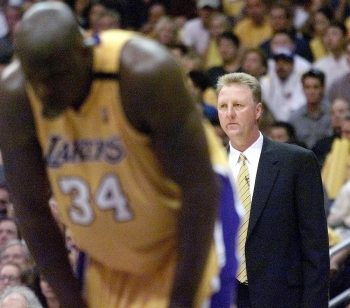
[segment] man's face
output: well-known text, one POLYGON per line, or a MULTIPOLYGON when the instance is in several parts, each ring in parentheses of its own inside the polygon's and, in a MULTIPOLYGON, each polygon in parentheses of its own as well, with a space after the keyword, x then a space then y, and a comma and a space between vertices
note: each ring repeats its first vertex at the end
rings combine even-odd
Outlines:
POLYGON ((261 115, 262 109, 261 104, 254 101, 252 93, 249 87, 245 85, 235 84, 231 84, 222 88, 218 96, 218 113, 221 126, 230 139, 231 143, 235 144, 236 141, 240 143, 242 141, 248 142, 251 141, 251 136, 258 131, 258 126, 257 122, 261 115))
POLYGON ((289 77, 293 70, 293 61, 288 60, 284 59, 278 59, 277 58, 275 67, 277 76, 282 80, 286 80, 289 77))
POLYGON ((308 104, 313 105, 317 105, 321 103, 323 96, 324 92, 324 88, 321 84, 320 80, 316 78, 312 77, 306 77, 303 82, 303 89, 306 97, 307 103, 308 104))
POLYGON ((18 232, 17 227, 13 221, 9 220, 5 220, 0 223, 0 247, 3 247, 7 242, 11 240, 18 239, 18 232))

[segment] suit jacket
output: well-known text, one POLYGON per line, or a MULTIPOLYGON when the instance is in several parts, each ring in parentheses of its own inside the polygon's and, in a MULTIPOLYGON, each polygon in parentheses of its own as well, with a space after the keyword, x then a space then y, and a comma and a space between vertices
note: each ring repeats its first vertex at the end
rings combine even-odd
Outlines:
POLYGON ((253 307, 265 308, 278 307, 312 307, 317 308, 328 307, 329 261, 329 247, 325 213, 323 203, 323 192, 320 172, 317 160, 312 151, 290 144, 274 142, 264 136, 263 145, 257 171, 245 250, 250 299, 253 307))

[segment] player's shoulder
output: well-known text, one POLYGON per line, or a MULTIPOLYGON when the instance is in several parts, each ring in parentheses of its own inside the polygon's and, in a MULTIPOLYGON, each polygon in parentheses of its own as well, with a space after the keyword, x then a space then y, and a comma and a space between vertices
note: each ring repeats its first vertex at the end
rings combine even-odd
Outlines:
POLYGON ((266 137, 265 136, 264 141, 267 145, 268 149, 270 149, 275 155, 279 156, 282 161, 287 161, 285 162, 301 159, 314 159, 315 157, 314 153, 310 150, 298 145, 294 144, 287 143, 274 141, 266 137))
POLYGON ((23 73, 21 69, 20 63, 16 58, 8 65, 3 69, 0 75, 0 103, 3 108, 13 100, 13 104, 17 102, 16 97, 22 95, 25 91, 25 81, 23 73))
POLYGON ((10 134, 15 134, 19 132, 26 133, 32 132, 33 120, 25 86, 25 78, 18 60, 14 60, 1 72, 0 77, 0 129, 2 132, 9 129, 8 134, 1 134, 1 138, 11 138, 10 134))
POLYGON ((148 75, 157 75, 161 71, 165 69, 168 70, 172 68, 176 68, 175 59, 172 57, 167 48, 156 41, 146 37, 139 35, 135 35, 127 42, 123 48, 121 58, 121 66, 128 71, 137 74, 141 77, 145 74, 148 75))

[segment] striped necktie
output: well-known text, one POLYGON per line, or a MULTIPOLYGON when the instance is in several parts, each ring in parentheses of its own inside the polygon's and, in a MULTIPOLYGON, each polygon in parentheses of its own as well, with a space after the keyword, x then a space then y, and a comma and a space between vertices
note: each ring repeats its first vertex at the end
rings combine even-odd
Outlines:
POLYGON ((245 255, 245 246, 248 228, 251 205, 250 187, 249 180, 249 173, 248 168, 246 162, 246 157, 241 153, 239 158, 239 162, 241 166, 239 171, 237 184, 238 190, 238 194, 245 211, 244 215, 241 222, 239 229, 238 240, 238 251, 240 259, 237 274, 237 278, 240 282, 245 283, 247 282, 246 262, 245 255))

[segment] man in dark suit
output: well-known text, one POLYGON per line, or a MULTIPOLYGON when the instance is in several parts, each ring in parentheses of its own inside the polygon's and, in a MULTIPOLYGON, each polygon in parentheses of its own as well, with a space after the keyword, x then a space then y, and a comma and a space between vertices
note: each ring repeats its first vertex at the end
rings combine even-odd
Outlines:
POLYGON ((244 73, 234 73, 222 76, 218 82, 218 110, 221 126, 230 139, 230 164, 233 170, 241 201, 245 211, 239 232, 238 247, 241 260, 237 275, 238 284, 237 295, 237 307, 292 307, 328 307, 329 249, 325 214, 323 204, 323 193, 320 172, 316 158, 312 152, 294 145, 275 142, 263 136, 259 131, 258 122, 262 114, 261 89, 258 81, 253 77, 244 73))

